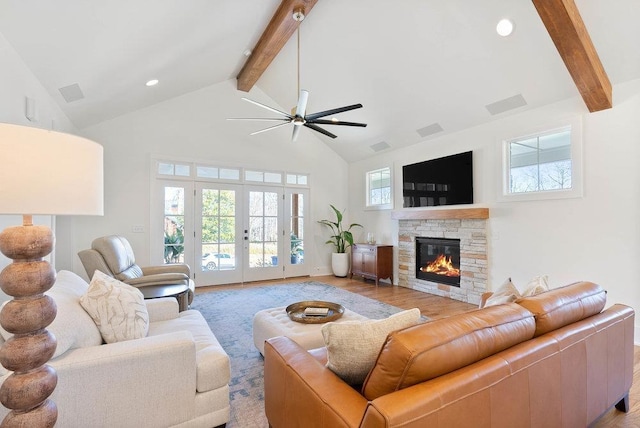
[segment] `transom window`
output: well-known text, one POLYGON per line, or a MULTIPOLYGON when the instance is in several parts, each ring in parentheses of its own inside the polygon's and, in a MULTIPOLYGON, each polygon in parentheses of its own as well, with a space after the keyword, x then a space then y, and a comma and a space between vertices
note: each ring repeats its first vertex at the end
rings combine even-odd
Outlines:
POLYGON ((246 183, 279 184, 284 184, 286 179, 286 184, 302 187, 309 187, 309 175, 298 173, 274 171, 265 171, 235 167, 231 167, 201 164, 188 162, 182 163, 160 160, 156 160, 156 169, 155 174, 156 178, 165 178, 194 179, 200 181, 217 181, 246 183))
POLYGON ((391 169, 387 167, 366 172, 367 196, 367 207, 372 208, 391 208, 392 198, 391 169))

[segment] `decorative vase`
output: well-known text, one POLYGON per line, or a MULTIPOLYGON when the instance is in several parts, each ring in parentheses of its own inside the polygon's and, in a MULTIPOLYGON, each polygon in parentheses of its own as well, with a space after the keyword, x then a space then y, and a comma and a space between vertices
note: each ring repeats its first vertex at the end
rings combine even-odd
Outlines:
POLYGON ((349 271, 349 253, 332 253, 332 268, 333 272, 336 277, 346 277, 349 271))

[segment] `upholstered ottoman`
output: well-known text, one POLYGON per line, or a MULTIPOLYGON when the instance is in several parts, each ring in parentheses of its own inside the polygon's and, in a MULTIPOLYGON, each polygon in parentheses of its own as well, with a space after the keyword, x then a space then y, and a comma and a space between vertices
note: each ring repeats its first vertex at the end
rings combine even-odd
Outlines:
MULTIPOLYGON (((307 350, 324 346, 324 342, 321 329, 324 324, 306 324, 293 321, 289 318, 284 306, 260 311, 255 314, 253 321, 253 337, 256 348, 264 355, 264 341, 270 338, 280 336, 285 336, 291 339, 307 350)), ((345 308, 344 314, 340 318, 332 322, 340 322, 362 320, 367 320, 368 318, 345 308)))

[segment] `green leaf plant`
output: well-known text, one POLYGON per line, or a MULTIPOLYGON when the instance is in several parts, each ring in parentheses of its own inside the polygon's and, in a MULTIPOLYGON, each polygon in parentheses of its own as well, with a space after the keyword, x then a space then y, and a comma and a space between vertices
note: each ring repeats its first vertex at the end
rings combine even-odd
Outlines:
POLYGON ((326 220, 320 220, 317 222, 331 228, 332 235, 330 239, 326 241, 327 244, 331 244, 335 246, 335 253, 345 253, 348 248, 354 244, 353 235, 351 229, 355 227, 363 227, 362 225, 355 223, 350 224, 347 229, 343 229, 342 223, 343 215, 334 205, 330 205, 336 216, 336 221, 326 220))

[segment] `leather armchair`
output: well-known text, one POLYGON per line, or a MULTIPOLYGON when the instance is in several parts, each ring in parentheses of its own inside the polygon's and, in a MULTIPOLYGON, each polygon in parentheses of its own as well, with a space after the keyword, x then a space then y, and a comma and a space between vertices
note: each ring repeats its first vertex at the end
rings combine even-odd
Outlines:
POLYGON ((93 239, 91 249, 81 250, 78 254, 90 280, 96 269, 127 284, 137 287, 142 287, 152 285, 181 284, 188 285, 190 289, 188 299, 190 305, 193 300, 195 286, 190 277, 190 267, 186 264, 170 264, 154 266, 141 267, 136 264, 132 247, 126 238, 116 235, 111 235, 93 239))

